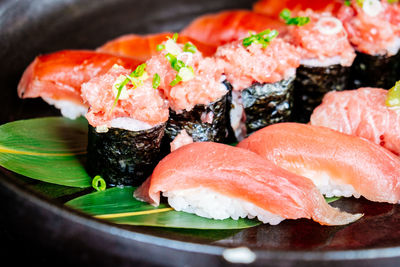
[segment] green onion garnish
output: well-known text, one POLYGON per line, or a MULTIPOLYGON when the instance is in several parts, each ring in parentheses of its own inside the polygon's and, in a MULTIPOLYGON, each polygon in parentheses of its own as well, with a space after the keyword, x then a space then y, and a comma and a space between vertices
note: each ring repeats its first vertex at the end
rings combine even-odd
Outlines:
POLYGON ((273 39, 279 35, 278 31, 274 30, 267 29, 257 34, 252 34, 248 37, 244 39, 242 43, 244 47, 248 47, 249 46, 253 43, 256 43, 261 44, 265 49, 269 44, 269 42, 273 39))
POLYGON ((178 33, 174 33, 172 39, 172 41, 173 39, 176 43, 178 38, 178 33))
POLYGON ((161 79, 158 73, 156 73, 153 78, 152 85, 154 89, 157 89, 159 86, 161 82, 161 79))
POLYGON ((356 0, 356 3, 361 7, 363 7, 364 1, 365 0, 356 0))
POLYGON ((196 53, 197 51, 197 47, 191 43, 189 42, 185 44, 183 50, 185 52, 196 53))
POLYGON ((398 0, 387 0, 387 2, 390 4, 397 3, 400 1, 398 0))
POLYGON ((351 6, 351 0, 345 0, 344 4, 349 7, 351 6))
POLYGON ((299 17, 301 16, 295 17, 291 17, 291 11, 288 9, 283 9, 280 14, 280 18, 282 18, 288 26, 289 25, 302 26, 310 22, 310 18, 308 17, 299 17))
POLYGON ((179 75, 176 75, 175 79, 170 83, 171 86, 175 86, 176 85, 183 80, 182 79, 179 75))
POLYGON ((106 183, 104 179, 99 175, 98 175, 94 177, 92 181, 92 186, 95 190, 100 191, 105 191, 106 187, 106 183))
POLYGON ((400 81, 397 81, 395 85, 388 91, 386 99, 386 106, 393 107, 400 107, 400 81))
POLYGON ((131 74, 126 77, 124 81, 122 81, 119 85, 115 86, 118 87, 118 91, 112 107, 110 111, 110 115, 112 113, 119 99, 123 88, 127 85, 130 80, 136 89, 137 85, 139 84, 135 78, 141 77, 144 74, 146 66, 146 63, 142 63, 144 64, 139 65, 131 74))
POLYGON ((156 47, 157 51, 161 51, 165 49, 165 45, 161 44, 157 45, 157 49, 156 47))

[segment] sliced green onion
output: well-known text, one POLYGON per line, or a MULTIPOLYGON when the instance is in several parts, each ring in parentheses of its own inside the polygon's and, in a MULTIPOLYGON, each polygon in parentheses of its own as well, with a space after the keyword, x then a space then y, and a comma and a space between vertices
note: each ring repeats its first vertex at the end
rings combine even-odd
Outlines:
POLYGON ((185 44, 183 50, 185 52, 196 53, 197 51, 197 47, 191 43, 189 42, 185 44))
POLYGON ((345 0, 344 4, 349 7, 351 6, 351 0, 345 0))
POLYGON ((386 99, 386 106, 393 107, 400 107, 400 81, 397 81, 395 85, 388 91, 386 99))
POLYGON ((161 82, 161 79, 158 73, 156 73, 153 77, 152 85, 154 89, 157 89, 159 86, 161 82))
POLYGON ((310 22, 310 18, 308 17, 299 17, 301 16, 295 17, 291 17, 291 11, 288 9, 283 9, 280 14, 280 18, 282 18, 288 26, 289 25, 302 26, 310 22))
POLYGON ((157 45, 157 49, 156 47, 157 51, 161 51, 165 49, 165 45, 161 44, 157 45))
POLYGON ((244 47, 248 47, 249 46, 253 43, 257 43, 262 45, 264 49, 265 48, 266 48, 272 40, 273 39, 279 35, 278 31, 274 30, 267 29, 257 34, 252 34, 248 37, 244 39, 243 39, 242 43, 244 47))
POLYGON ((181 79, 184 82, 188 81, 194 78, 195 77, 193 68, 191 67, 184 67, 179 70, 178 75, 181 79))
POLYGON ((176 85, 183 80, 182 79, 179 75, 176 75, 175 79, 170 83, 171 86, 175 86, 176 85))
POLYGON ((398 3, 400 1, 398 0, 388 0, 386 1, 390 4, 398 3))
POLYGON ((356 3, 361 7, 363 7, 364 1, 365 0, 356 0, 356 3))
POLYGON ((133 74, 133 77, 140 77, 142 76, 144 72, 146 67, 146 63, 144 63, 140 65, 130 74, 131 78, 133 74))
POLYGON ((178 33, 174 33, 172 39, 173 40, 176 42, 177 42, 179 34, 178 36, 178 33))
POLYGON ((99 175, 98 175, 94 177, 92 181, 92 186, 95 190, 100 191, 105 191, 106 189, 106 183, 104 179, 99 175))
POLYGON ((185 63, 183 61, 176 59, 178 58, 170 53, 169 53, 165 55, 166 59, 170 62, 171 66, 174 70, 178 71, 183 67, 185 67, 185 63))

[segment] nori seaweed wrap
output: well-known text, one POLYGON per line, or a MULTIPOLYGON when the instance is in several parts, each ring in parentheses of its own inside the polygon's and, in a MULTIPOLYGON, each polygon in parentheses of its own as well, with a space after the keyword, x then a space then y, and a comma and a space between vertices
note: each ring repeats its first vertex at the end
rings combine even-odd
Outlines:
POLYGON ((308 122, 313 111, 322 101, 325 94, 330 91, 341 91, 346 89, 349 83, 351 67, 345 67, 339 64, 336 64, 325 67, 311 67, 302 65, 297 69, 296 74, 294 97, 293 116, 293 120, 304 123, 308 122))
POLYGON ((192 138, 196 142, 208 141, 224 143, 227 139, 228 134, 227 125, 228 121, 227 114, 227 104, 228 93, 223 96, 223 97, 216 101, 207 105, 201 104, 197 104, 192 110, 188 111, 185 110, 179 113, 176 112, 170 108, 170 114, 165 133, 166 142, 170 142, 184 129, 192 138))
POLYGON ((370 55, 365 53, 357 52, 357 56, 353 64, 351 76, 353 83, 351 87, 352 89, 356 89, 362 87, 374 87, 379 88, 390 89, 396 81, 400 80, 400 51, 395 55, 391 56, 379 55, 370 55))
POLYGON ((295 78, 293 77, 288 79, 273 83, 263 83, 265 84, 255 83, 241 92, 241 99, 245 114, 245 123, 248 134, 269 125, 276 123, 288 121, 290 119, 293 105, 293 91, 295 78))
POLYGON ((141 184, 150 174, 160 159, 160 155, 161 141, 164 134, 165 126, 165 122, 151 129, 138 131, 132 131, 115 128, 111 128, 105 133, 96 132, 96 128, 89 125, 88 138, 88 147, 87 168, 89 175, 93 176, 97 175, 101 175, 110 186, 127 185, 137 186, 141 184))

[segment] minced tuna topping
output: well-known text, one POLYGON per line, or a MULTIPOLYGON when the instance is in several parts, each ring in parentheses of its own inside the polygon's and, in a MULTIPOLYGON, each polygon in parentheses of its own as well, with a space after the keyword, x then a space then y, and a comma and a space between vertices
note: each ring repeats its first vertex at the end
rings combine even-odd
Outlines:
MULTIPOLYGON (((161 51, 146 62, 149 75, 160 74, 161 80, 159 88, 168 100, 171 109, 178 113, 184 110, 189 111, 193 109, 195 105, 201 104, 206 105, 218 100, 228 92, 226 86, 222 83, 221 78, 223 74, 223 69, 218 66, 213 58, 204 58, 200 52, 183 52, 183 44, 177 44, 174 48, 169 51, 165 49, 161 51), (183 80, 174 85, 170 85, 176 78, 179 72, 172 67, 170 62, 166 56, 172 50, 176 50, 174 56, 185 64, 185 68, 191 69, 192 73, 186 81, 183 80)), ((166 46, 166 42, 161 45, 166 46)))
POLYGON ((310 22, 302 26, 290 26, 289 35, 291 42, 299 48, 301 52, 302 64, 307 65, 312 64, 312 60, 316 61, 315 65, 324 65, 325 62, 333 62, 333 64, 340 64, 344 66, 351 66, 356 55, 354 49, 348 40, 346 32, 340 20, 334 17, 329 12, 319 13, 309 10, 298 12, 296 15, 310 18, 310 22))
POLYGON ((261 43, 254 43, 244 48, 242 41, 236 41, 225 45, 218 48, 215 56, 218 62, 223 68, 228 81, 232 84, 234 90, 240 91, 250 86, 255 82, 262 83, 274 83, 295 75, 295 69, 300 65, 300 54, 295 47, 286 42, 280 38, 274 38, 264 49, 261 43))
POLYGON ((390 56, 395 54, 399 51, 400 45, 400 8, 398 3, 389 3, 385 0, 381 1, 375 0, 369 0, 359 1, 353 0, 350 6, 343 6, 338 13, 338 17, 343 23, 348 33, 349 39, 353 46, 360 52, 372 55, 386 55, 390 56))
POLYGON ((112 119, 123 118, 130 118, 154 126, 160 123, 167 121, 169 113, 167 101, 163 99, 159 91, 153 88, 151 75, 138 87, 134 88, 132 83, 127 83, 126 87, 122 90, 119 98, 114 107, 114 103, 117 96, 117 90, 114 88, 116 83, 120 83, 122 79, 131 73, 132 71, 117 65, 115 65, 105 74, 94 78, 82 85, 82 98, 90 107, 86 117, 90 125, 95 127, 100 126, 105 126, 110 127, 112 119))

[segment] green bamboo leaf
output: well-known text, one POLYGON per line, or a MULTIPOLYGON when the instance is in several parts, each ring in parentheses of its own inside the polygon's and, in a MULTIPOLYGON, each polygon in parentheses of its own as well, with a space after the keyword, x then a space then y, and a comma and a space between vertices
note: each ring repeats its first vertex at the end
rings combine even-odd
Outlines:
POLYGON ((131 187, 117 188, 119 187, 93 193, 71 200, 65 205, 89 214, 97 218, 120 224, 143 226, 197 229, 243 229, 259 225, 261 223, 256 220, 243 219, 235 220, 231 219, 219 220, 214 220, 205 218, 189 213, 175 211, 166 204, 162 204, 157 207, 151 205, 137 200, 133 198, 133 192, 135 188, 131 187))
POLYGON ((325 201, 328 203, 331 203, 340 199, 342 197, 329 197, 331 198, 325 197, 325 201))
POLYGON ((5 168, 27 177, 50 183, 67 186, 84 188, 91 186, 91 180, 84 168, 84 162, 86 157, 87 135, 87 123, 85 119, 71 120, 60 117, 43 118, 17 121, 5 124, 0 126, 0 165, 5 168))

